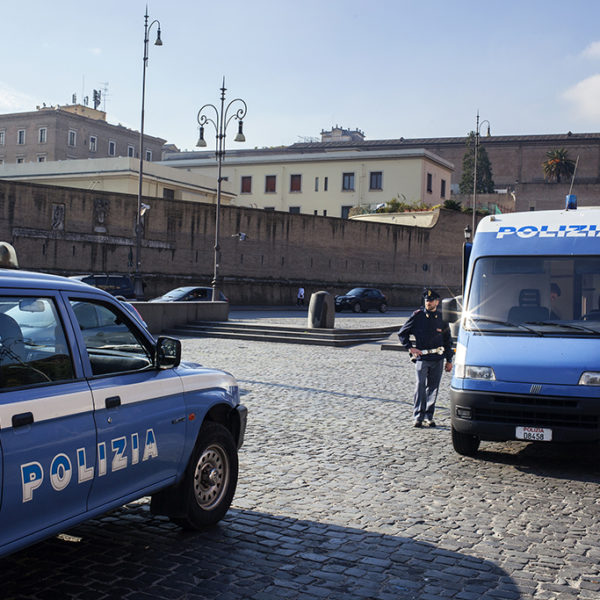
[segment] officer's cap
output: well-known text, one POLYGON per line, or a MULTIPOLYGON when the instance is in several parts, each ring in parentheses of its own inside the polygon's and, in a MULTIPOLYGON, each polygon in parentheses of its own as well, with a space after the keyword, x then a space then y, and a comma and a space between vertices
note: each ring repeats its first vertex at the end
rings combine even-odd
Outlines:
POLYGON ((426 300, 432 300, 439 299, 440 297, 438 293, 435 290, 428 288, 423 291, 423 298, 426 300))

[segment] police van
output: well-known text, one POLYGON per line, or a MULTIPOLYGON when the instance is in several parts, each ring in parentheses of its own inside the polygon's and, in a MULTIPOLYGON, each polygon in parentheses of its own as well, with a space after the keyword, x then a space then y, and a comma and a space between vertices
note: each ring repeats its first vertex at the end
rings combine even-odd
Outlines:
POLYGON ((445 320, 451 320, 454 312, 461 315, 451 387, 451 424, 454 450, 463 455, 475 455, 481 440, 496 441, 519 440, 542 442, 591 441, 600 439, 600 208, 577 209, 572 197, 568 197, 569 208, 564 210, 518 213, 489 216, 480 221, 470 254, 461 312, 453 300, 444 300, 442 310, 445 320))
POLYGON ((238 450, 243 443, 247 411, 240 403, 237 381, 230 374, 181 361, 181 342, 168 336, 155 339, 129 310, 110 294, 69 278, 0 268, 0 555, 7 554, 142 496, 152 496, 151 512, 166 515, 185 528, 200 529, 214 524, 224 516, 233 500, 238 474, 238 450))

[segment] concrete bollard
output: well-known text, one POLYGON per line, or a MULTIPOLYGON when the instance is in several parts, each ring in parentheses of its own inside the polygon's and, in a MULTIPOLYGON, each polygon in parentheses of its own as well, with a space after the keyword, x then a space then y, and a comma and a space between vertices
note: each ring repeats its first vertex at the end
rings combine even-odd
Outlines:
POLYGON ((333 296, 329 293, 325 291, 319 291, 311 295, 308 311, 308 329, 319 328, 334 328, 335 314, 335 302, 333 296))

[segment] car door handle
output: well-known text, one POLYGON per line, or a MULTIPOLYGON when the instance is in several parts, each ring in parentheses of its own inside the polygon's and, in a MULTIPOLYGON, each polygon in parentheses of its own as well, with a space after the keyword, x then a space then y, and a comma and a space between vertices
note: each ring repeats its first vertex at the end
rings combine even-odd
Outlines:
POLYGON ((32 424, 34 422, 33 415, 30 411, 25 413, 17 414, 12 416, 12 426, 16 428, 16 427, 20 427, 32 424))
POLYGON ((108 409, 117 407, 121 405, 121 401, 120 396, 112 396, 114 397, 110 397, 106 398, 105 403, 106 408, 108 409))

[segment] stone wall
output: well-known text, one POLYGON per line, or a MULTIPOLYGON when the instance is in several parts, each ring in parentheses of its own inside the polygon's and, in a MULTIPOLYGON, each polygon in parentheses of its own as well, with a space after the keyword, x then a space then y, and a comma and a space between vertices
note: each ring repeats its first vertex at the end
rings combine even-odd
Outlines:
MULTIPOLYGON (((302 285, 308 294, 323 289, 333 293, 340 293, 355 285, 372 285, 380 288, 389 296, 391 305, 415 305, 423 286, 434 285, 445 295, 460 289, 463 231, 471 216, 444 209, 434 228, 424 228, 359 222, 333 218, 265 211, 257 209, 221 206, 221 253, 220 273, 224 278, 223 289, 232 304, 265 304, 282 305, 294 303, 297 286, 302 285), (238 232, 247 234, 242 242, 238 232)), ((0 239, 11 242, 17 250, 21 268, 68 275, 92 272, 129 273, 134 271, 136 196, 6 181, 0 181, 0 239)), ((215 205, 146 198, 151 207, 145 217, 141 261, 146 297, 152 297, 176 286, 190 284, 208 285, 212 278, 215 217, 215 205)))

